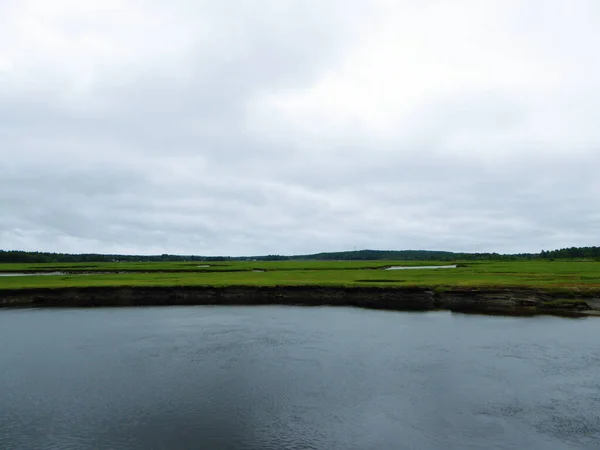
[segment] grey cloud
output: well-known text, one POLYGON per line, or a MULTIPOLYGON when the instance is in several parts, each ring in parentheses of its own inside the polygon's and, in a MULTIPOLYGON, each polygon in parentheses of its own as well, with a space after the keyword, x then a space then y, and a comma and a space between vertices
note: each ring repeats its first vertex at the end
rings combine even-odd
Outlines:
MULTIPOLYGON (((206 41, 200 34, 186 57, 173 66, 161 64, 160 56, 135 69, 102 73, 84 92, 73 90, 66 79, 42 78, 34 89, 13 81, 0 85, 0 130, 2 159, 0 163, 0 247, 80 252, 231 254, 299 253, 356 248, 423 248, 463 251, 534 251, 570 245, 594 245, 600 225, 600 186, 595 178, 600 161, 592 130, 587 147, 568 152, 562 141, 557 147, 524 134, 534 113, 528 99, 503 90, 460 90, 451 95, 436 96, 416 106, 409 118, 397 117, 397 130, 384 140, 370 130, 343 124, 332 139, 326 122, 321 124, 328 139, 301 124, 269 120, 256 126, 253 106, 257 100, 290 89, 305 89, 330 72, 362 35, 360 15, 366 12, 360 2, 351 2, 342 15, 333 2, 289 2, 281 9, 273 3, 226 2, 228 8, 179 0, 164 10, 193 30, 195 20, 185 21, 181 11, 210 16, 215 39, 206 41)), ((584 112, 598 103, 593 97, 577 103, 584 112)), ((160 11, 162 3, 149 2, 160 11)))

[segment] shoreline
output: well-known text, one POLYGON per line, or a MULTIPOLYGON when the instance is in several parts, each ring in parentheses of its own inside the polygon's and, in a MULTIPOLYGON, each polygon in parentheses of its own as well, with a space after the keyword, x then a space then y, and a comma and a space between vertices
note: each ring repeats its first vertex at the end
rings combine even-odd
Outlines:
POLYGON ((471 288, 446 287, 442 289, 433 287, 339 287, 331 286, 299 285, 295 286, 175 286, 87 287, 0 289, 0 308, 29 307, 94 307, 127 306, 258 305, 339 306, 401 311, 425 311, 444 310, 469 313, 516 315, 529 315, 546 314, 577 316, 600 316, 600 297, 569 295, 542 289, 525 287, 471 288))

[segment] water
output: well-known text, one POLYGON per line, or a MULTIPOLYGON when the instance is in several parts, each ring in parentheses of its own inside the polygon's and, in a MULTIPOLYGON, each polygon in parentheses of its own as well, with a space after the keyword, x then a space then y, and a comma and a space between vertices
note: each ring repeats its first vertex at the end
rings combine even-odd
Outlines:
POLYGON ((596 319, 565 319, 552 317, 514 318, 436 313, 403 313, 341 308, 257 307, 169 307, 161 308, 43 309, 0 310, 0 449, 266 449, 458 449, 600 449, 600 321, 596 319))
POLYGON ((431 269, 444 269, 457 268, 457 265, 444 265, 442 266, 394 266, 383 269, 386 270, 410 270, 431 269))
POLYGON ((0 273, 0 277, 6 277, 27 276, 47 276, 60 275, 64 275, 67 273, 63 272, 42 272, 20 273, 16 273, 2 272, 4 273, 0 273))

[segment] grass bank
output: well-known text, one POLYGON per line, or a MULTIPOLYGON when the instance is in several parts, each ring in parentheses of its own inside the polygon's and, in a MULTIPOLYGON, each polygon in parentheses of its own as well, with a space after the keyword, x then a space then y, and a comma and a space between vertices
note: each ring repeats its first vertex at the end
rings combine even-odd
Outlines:
MULTIPOLYGON (((454 269, 382 270, 390 266, 402 266, 437 265, 431 262, 376 261, 260 262, 247 261, 227 263, 122 263, 40 264, 0 264, 0 272, 67 272, 59 275, 39 276, 0 277, 0 290, 100 287, 135 287, 204 286, 209 287, 244 286, 318 286, 341 287, 428 287, 441 292, 448 289, 465 288, 502 288, 513 287, 539 289, 557 292, 594 295, 600 292, 600 261, 531 261, 497 262, 490 261, 474 262, 456 261, 458 267, 454 269)), ((440 261, 439 265, 449 264, 440 261)))

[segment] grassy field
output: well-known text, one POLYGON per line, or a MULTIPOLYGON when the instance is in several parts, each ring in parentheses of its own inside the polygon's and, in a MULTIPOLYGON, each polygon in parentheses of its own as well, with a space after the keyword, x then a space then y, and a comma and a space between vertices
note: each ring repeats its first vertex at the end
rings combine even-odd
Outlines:
MULTIPOLYGON (((543 261, 498 262, 490 261, 458 261, 459 267, 454 269, 384 271, 382 268, 395 265, 437 265, 433 262, 372 261, 264 262, 248 262, 190 263, 92 263, 70 264, 0 264, 0 272, 51 271, 65 271, 69 274, 38 276, 0 277, 0 289, 49 288, 107 286, 300 286, 308 285, 325 286, 383 286, 390 287, 411 286, 432 287, 438 289, 461 287, 528 287, 569 292, 600 292, 600 261, 543 261)), ((439 265, 450 264, 441 261, 439 265)))
POLYGON ((0 272, 49 272, 56 271, 79 272, 98 272, 107 271, 130 272, 203 272, 226 271, 246 271, 257 269, 277 271, 284 270, 335 270, 358 269, 364 268, 369 269, 382 268, 397 265, 413 266, 426 265, 445 265, 451 263, 445 262, 424 262, 414 261, 404 262, 379 260, 377 261, 286 261, 264 262, 255 261, 209 262, 123 262, 101 263, 84 263, 20 264, 0 263, 0 272))

